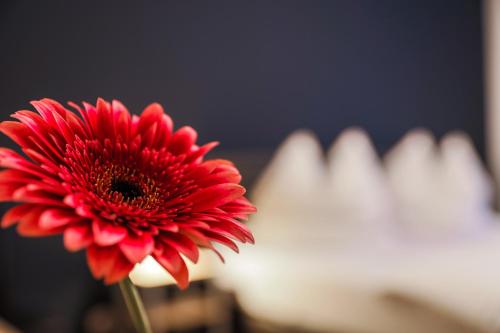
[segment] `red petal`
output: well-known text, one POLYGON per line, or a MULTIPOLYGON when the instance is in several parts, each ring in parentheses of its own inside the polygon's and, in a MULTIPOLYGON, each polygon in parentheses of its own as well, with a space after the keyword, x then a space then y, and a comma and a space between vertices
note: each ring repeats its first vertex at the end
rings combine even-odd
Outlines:
POLYGON ((135 263, 141 262, 143 259, 153 251, 154 243, 154 238, 149 234, 145 233, 141 236, 132 236, 130 235, 122 240, 119 244, 120 249, 130 262, 135 263))
POLYGON ((185 159, 187 163, 194 161, 196 161, 200 159, 215 147, 220 144, 218 143, 220 142, 211 142, 209 143, 204 145, 200 147, 189 155, 189 157, 185 159))
POLYGON ((184 261, 178 252, 168 246, 164 246, 162 252, 154 255, 155 259, 169 272, 176 281, 180 288, 183 289, 187 288, 189 284, 189 275, 187 267, 184 261))
POLYGON ((26 125, 16 121, 4 121, 0 123, 0 131, 9 137, 21 147, 31 147, 34 145, 27 139, 32 132, 26 125))
POLYGON ((97 133, 98 129, 97 124, 97 112, 96 107, 88 103, 84 102, 83 103, 84 109, 85 109, 82 113, 84 114, 84 118, 86 118, 86 122, 92 135, 92 137, 97 137, 97 133))
POLYGON ((177 223, 169 222, 165 222, 162 224, 157 226, 158 229, 166 231, 177 232, 179 231, 179 227, 177 223))
POLYGON ((177 155, 186 153, 190 151, 191 147, 195 142, 197 138, 197 133, 193 128, 188 126, 184 126, 175 132, 170 142, 168 149, 172 153, 177 155))
POLYGON ((119 242, 125 238, 127 234, 127 228, 114 224, 110 222, 103 221, 99 219, 94 219, 92 223, 92 227, 95 243, 101 246, 106 246, 113 245, 119 242))
POLYGON ((109 138, 115 138, 114 126, 113 125, 111 110, 111 105, 107 102, 101 98, 98 98, 96 106, 97 110, 96 111, 96 130, 95 134, 102 140, 109 138))
POLYGON ((62 232, 62 228, 57 228, 49 230, 44 229, 40 227, 39 223, 39 219, 41 214, 46 208, 42 206, 37 206, 32 209, 26 214, 21 218, 17 228, 18 233, 23 236, 28 237, 39 237, 57 234, 62 232))
POLYGON ((142 135, 142 146, 145 147, 151 147, 156 138, 157 134, 158 134, 157 129, 157 123, 153 123, 142 135))
POLYGON ((26 148, 27 149, 23 149, 23 151, 31 160, 36 162, 41 165, 42 168, 49 168, 47 169, 51 171, 50 172, 55 174, 59 172, 59 166, 45 156, 45 153, 40 153, 37 151, 32 149, 26 148))
POLYGON ((64 203, 69 206, 75 208, 79 206, 82 199, 82 195, 76 194, 70 194, 66 196, 65 196, 63 200, 64 203))
POLYGON ((54 113, 54 117, 56 122, 59 129, 59 133, 62 135, 66 142, 72 144, 75 138, 75 134, 73 130, 62 116, 56 113, 54 113))
POLYGON ((115 127, 116 135, 121 137, 125 141, 123 142, 128 142, 130 135, 130 131, 131 117, 129 112, 125 106, 120 102, 116 100, 113 100, 112 103, 113 116, 113 120, 115 127))
POLYGON ((199 256, 199 252, 198 248, 194 242, 190 239, 182 234, 176 233, 162 233, 161 241, 167 244, 173 248, 177 251, 183 254, 194 263, 198 262, 199 256))
MULTIPOLYGON (((86 109, 85 112, 80 106, 73 102, 68 102, 68 106, 69 105, 75 109, 76 109, 83 119, 84 120, 80 122, 86 134, 84 137, 88 137, 90 138, 92 137, 91 133, 92 131, 90 125, 90 124, 86 109)), ((74 116, 78 118, 76 115, 74 116)))
POLYGON ((44 211, 40 217, 39 223, 41 228, 49 229, 63 226, 69 223, 77 221, 83 219, 79 216, 75 215, 74 211, 63 209, 52 208, 44 211))
POLYGON ((87 248, 87 262, 90 269, 94 277, 98 279, 106 275, 112 270, 114 263, 120 252, 117 246, 99 247, 101 246, 92 245, 87 248))
POLYGON ((12 198, 17 201, 21 201, 23 202, 41 204, 51 206, 59 206, 66 207, 61 198, 51 193, 45 191, 39 190, 31 190, 29 185, 17 189, 13 194, 12 198))
POLYGON ((7 184, 1 184, 0 189, 0 201, 16 201, 14 198, 14 193, 24 184, 9 183, 7 184))
POLYGON ((154 147, 160 149, 164 147, 169 141, 172 135, 173 123, 172 119, 166 114, 163 114, 160 122, 158 122, 158 127, 156 139, 154 143, 154 147))
POLYGON ((77 135, 82 139, 90 138, 90 136, 88 132, 87 133, 87 129, 83 123, 81 118, 80 118, 75 114, 73 112, 67 111, 66 116, 66 120, 68 124, 72 129, 74 131, 75 135, 77 135))
POLYGON ((220 208, 224 210, 226 212, 233 214, 249 214, 254 213, 257 211, 256 207, 251 204, 246 198, 242 197, 240 198, 235 200, 221 207, 220 208))
MULTIPOLYGON (((59 110, 54 109, 52 105, 49 103, 47 103, 51 100, 47 99, 41 99, 43 100, 35 101, 30 102, 33 106, 45 121, 47 123, 50 125, 54 125, 55 123, 54 117, 55 115, 59 110)), ((53 102, 58 104, 57 102, 53 101, 53 102)), ((60 107, 59 109, 63 107, 59 105, 60 107)))
POLYGON ((228 247, 234 251, 234 252, 239 253, 239 249, 237 245, 232 241, 226 237, 223 236, 217 233, 205 230, 203 230, 203 234, 208 238, 212 240, 222 244, 228 247))
POLYGON ((110 271, 105 276, 104 282, 108 285, 116 283, 127 277, 130 272, 133 268, 134 264, 128 261, 126 257, 123 254, 119 253, 116 258, 110 271))
POLYGON ((28 161, 23 157, 16 152, 12 150, 5 148, 0 148, 0 166, 7 168, 17 169, 25 172, 31 175, 36 176, 42 178, 51 177, 44 170, 32 163, 28 161))
POLYGON ((55 128, 51 128, 49 124, 41 117, 37 114, 31 111, 21 110, 13 114, 12 117, 24 123, 32 132, 30 139, 46 152, 51 155, 49 157, 59 161, 63 161, 64 144, 62 137, 55 128))
POLYGON ((182 228, 181 233, 186 236, 193 240, 197 245, 207 248, 211 249, 220 259, 223 263, 225 261, 224 258, 221 253, 217 250, 206 236, 201 232, 193 228, 182 228))
POLYGON ((30 183, 37 180, 36 178, 35 178, 31 175, 30 174, 23 171, 12 169, 6 169, 1 171, 0 172, 0 184, 4 184, 23 183, 30 183))
POLYGON ((210 225, 209 229, 213 231, 218 232, 218 230, 224 230, 224 232, 228 232, 233 235, 231 237, 235 237, 243 242, 247 241, 253 244, 255 242, 252 233, 248 227, 244 224, 236 219, 220 215, 219 216, 215 215, 216 216, 204 216, 198 217, 210 225), (242 240, 239 238, 243 238, 242 240))
POLYGON ((229 183, 239 184, 242 178, 238 171, 230 170, 232 171, 226 171, 214 173, 203 179, 199 182, 200 186, 210 186, 218 184, 229 183))
POLYGON ((219 184, 208 187, 200 190, 194 193, 185 199, 186 202, 190 202, 193 204, 192 209, 194 212, 203 211, 212 208, 221 206, 234 200, 241 197, 245 192, 245 188, 237 184, 229 183, 225 184, 219 184))
POLYGON ((67 250, 73 252, 78 251, 91 245, 93 241, 93 236, 89 221, 79 224, 72 225, 67 227, 64 232, 64 244, 67 250))
POLYGON ((24 215, 28 214, 33 208, 37 207, 36 205, 30 204, 22 204, 14 207, 10 209, 4 214, 2 218, 1 225, 2 228, 6 228, 11 226, 17 223, 22 219, 24 215))
POLYGON ((155 123, 165 122, 165 124, 171 132, 173 125, 171 119, 167 116, 164 113, 163 107, 157 103, 153 103, 145 108, 140 116, 138 126, 138 134, 142 134, 150 127, 155 123))
POLYGON ((244 231, 240 228, 230 224, 228 224, 220 220, 219 222, 211 224, 210 230, 214 232, 223 236, 237 240, 243 243, 249 242, 253 244, 254 242, 253 236, 251 234, 244 231))

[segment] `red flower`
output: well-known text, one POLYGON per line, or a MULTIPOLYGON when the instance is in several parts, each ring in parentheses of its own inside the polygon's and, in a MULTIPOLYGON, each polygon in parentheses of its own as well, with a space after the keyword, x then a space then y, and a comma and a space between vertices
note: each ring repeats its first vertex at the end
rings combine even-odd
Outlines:
POLYGON ((107 102, 99 98, 96 106, 84 103, 82 108, 73 103, 68 103, 81 114, 81 118, 55 101, 44 99, 32 103, 38 113, 22 109, 11 116, 19 121, 5 121, 0 124, 1 131, 19 144, 27 158, 10 149, 0 148, 0 166, 6 169, 0 172, 0 200, 22 202, 5 213, 1 223, 4 228, 18 223, 17 230, 22 236, 44 236, 63 233, 64 245, 70 251, 86 249, 88 265, 95 278, 103 278, 108 285, 126 277, 136 263, 151 255, 174 277, 181 288, 188 286, 188 272, 181 254, 195 263, 198 258, 198 247, 207 247, 217 252, 211 242, 221 243, 238 252, 234 240, 253 243, 253 235, 241 221, 256 210, 244 197, 245 189, 239 185, 241 176, 233 164, 225 160, 203 160, 204 155, 218 144, 214 142, 201 146, 196 145, 197 133, 190 127, 182 127, 173 133, 173 122, 158 103, 147 107, 140 116, 131 115, 119 101, 107 102))

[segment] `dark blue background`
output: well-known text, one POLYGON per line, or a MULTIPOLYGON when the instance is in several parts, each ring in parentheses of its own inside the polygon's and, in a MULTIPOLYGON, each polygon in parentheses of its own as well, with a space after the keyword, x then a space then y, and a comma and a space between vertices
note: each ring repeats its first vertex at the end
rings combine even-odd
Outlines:
POLYGON ((178 124, 191 124, 199 130, 202 140, 220 139, 225 149, 262 148, 273 148, 292 130, 303 127, 312 128, 326 145, 341 129, 351 125, 362 125, 372 134, 378 147, 385 149, 407 130, 416 126, 427 126, 439 135, 450 129, 460 128, 468 131, 482 149, 482 60, 480 2, 471 0, 450 1, 217 1, 2 1, 0 18, 0 107, 5 115, 25 106, 33 98, 50 97, 62 100, 95 101, 97 96, 120 99, 135 112, 154 100, 165 105, 178 124))

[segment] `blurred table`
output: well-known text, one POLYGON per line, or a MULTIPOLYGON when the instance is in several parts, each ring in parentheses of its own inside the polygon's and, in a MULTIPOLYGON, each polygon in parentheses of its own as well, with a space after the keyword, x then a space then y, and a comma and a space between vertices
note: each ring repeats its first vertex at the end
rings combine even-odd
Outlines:
POLYGON ((0 333, 19 333, 20 331, 16 329, 11 325, 4 320, 0 318, 0 333))

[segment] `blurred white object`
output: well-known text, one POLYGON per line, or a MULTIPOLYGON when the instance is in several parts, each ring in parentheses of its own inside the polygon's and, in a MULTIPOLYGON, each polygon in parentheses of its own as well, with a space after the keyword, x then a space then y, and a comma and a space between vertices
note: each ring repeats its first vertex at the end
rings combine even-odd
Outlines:
POLYGON ((322 331, 390 333, 403 332, 463 332, 500 331, 496 319, 500 309, 500 288, 495 287, 500 278, 500 230, 493 222, 497 220, 490 206, 492 194, 491 182, 469 140, 464 134, 457 133, 446 136, 438 146, 428 132, 421 130, 411 132, 385 157, 385 170, 364 131, 351 129, 344 132, 332 146, 325 162, 316 139, 308 132, 294 133, 280 148, 259 183, 253 200, 260 212, 251 220, 257 243, 255 247, 242 249, 242 253, 237 259, 229 255, 227 266, 217 266, 220 286, 235 290, 241 305, 251 317, 284 325, 322 331))
POLYGON ((320 145, 312 133, 305 131, 298 131, 290 136, 280 148, 272 163, 264 172, 254 190, 254 203, 258 208, 258 212, 252 223, 252 231, 259 240, 259 244, 264 244, 268 242, 277 246, 284 246, 293 247, 293 239, 315 241, 318 239, 329 234, 328 225, 322 225, 323 233, 319 233, 315 230, 308 227, 309 223, 331 222, 329 220, 325 221, 323 211, 325 196, 322 188, 326 171, 324 165, 324 160, 320 145), (267 223, 264 219, 260 219, 259 215, 273 220, 272 224, 267 223))
POLYGON ((439 171, 440 172, 443 203, 440 207, 443 219, 449 219, 449 229, 461 230, 466 234, 470 235, 485 227, 488 223, 492 222, 493 214, 492 208, 493 198, 493 190, 492 181, 483 166, 476 152, 470 139, 465 133, 457 132, 446 135, 442 140, 440 147, 441 167, 439 171))
MULTIPOLYGON (((484 52, 484 74, 485 80, 484 84, 485 92, 485 123, 487 142, 487 152, 488 164, 497 183, 497 191, 500 178, 500 96, 500 31, 500 0, 486 0, 482 2, 483 8, 483 35, 484 33, 483 43, 485 47, 484 52)), ((500 195, 497 198, 497 205, 500 205, 500 195)))
POLYGON ((492 185, 470 141, 466 135, 458 132, 446 135, 438 148, 430 132, 422 130, 416 130, 409 133, 387 154, 385 161, 388 177, 398 211, 399 220, 408 231, 410 237, 431 240, 443 241, 445 237, 453 239, 460 235, 469 237, 491 220, 492 185))
MULTIPOLYGON (((149 288, 176 284, 176 283, 172 276, 152 257, 148 256, 140 263, 136 264, 129 276, 135 285, 149 288)), ((189 279, 190 281, 194 281, 206 279, 212 277, 210 253, 206 250, 201 250, 199 260, 197 264, 194 264, 189 260, 185 258, 186 263, 190 274, 189 279)))
POLYGON ((435 182, 438 177, 438 158, 436 145, 434 139, 430 133, 420 129, 409 132, 385 157, 385 164, 390 185, 398 212, 399 220, 403 227, 407 229, 411 235, 433 235, 434 231, 432 227, 437 224, 433 210, 436 198, 439 194, 439 184, 435 182))
POLYGON ((280 216, 284 213, 292 216, 303 213, 305 207, 307 211, 311 208, 315 208, 314 203, 311 199, 316 197, 324 179, 325 170, 323 160, 324 160, 322 150, 313 133, 306 131, 297 131, 291 135, 279 149, 280 153, 275 156, 272 164, 263 173, 253 192, 256 200, 258 200, 259 212, 272 214, 278 211, 280 216))
POLYGON ((386 177, 377 154, 368 136, 362 129, 346 129, 334 143, 328 153, 328 181, 322 186, 326 186, 327 202, 323 209, 332 228, 331 233, 332 239, 339 243, 341 238, 350 243, 358 243, 377 245, 386 245, 390 240, 390 233, 394 226, 394 206, 391 200, 386 177))
MULTIPOLYGON (((377 200, 378 184, 351 182, 358 177, 367 180, 372 178, 372 165, 379 165, 367 137, 360 131, 349 131, 335 144, 328 158, 339 162, 338 168, 344 172, 345 180, 329 176, 319 144, 309 132, 299 132, 291 135, 280 147, 273 160, 258 183, 253 200, 259 211, 252 220, 252 228, 258 245, 251 247, 243 247, 239 256, 226 255, 227 261, 225 266, 216 266, 218 273, 218 283, 223 287, 236 290, 238 298, 245 310, 253 317, 289 325, 295 325, 328 332, 334 327, 349 328, 366 329, 363 322, 355 321, 355 313, 344 309, 367 309, 374 300, 357 297, 375 292, 384 263, 366 260, 367 252, 362 255, 356 253, 364 242, 368 240, 372 232, 365 233, 363 240, 355 238, 365 231, 366 226, 378 222, 363 213, 363 205, 369 205, 374 212, 379 212, 379 208, 373 207, 371 200, 377 200), (336 194, 341 201, 342 194, 331 190, 331 183, 338 183, 349 196, 335 210, 331 196, 336 194), (366 200, 358 204, 355 200, 355 195, 367 190, 366 200), (350 137, 358 142, 350 153, 348 148, 350 137), (337 160, 333 155, 340 154, 348 157, 348 161, 337 160), (369 162, 366 168, 357 164, 369 162), (339 280, 335 285, 332 280, 339 280), (333 213, 338 219, 332 218, 333 213), (352 220, 353 215, 358 221, 352 220)), ((380 316, 382 311, 372 312, 373 316, 380 316)))
POLYGON ((500 258, 500 227, 497 219, 496 224, 491 224, 480 237, 465 239, 447 246, 406 249, 404 256, 405 260, 395 267, 387 277, 382 293, 409 299, 413 302, 447 317, 466 324, 480 332, 500 332, 500 289, 497 284, 500 279, 500 270, 497 264, 500 258))

